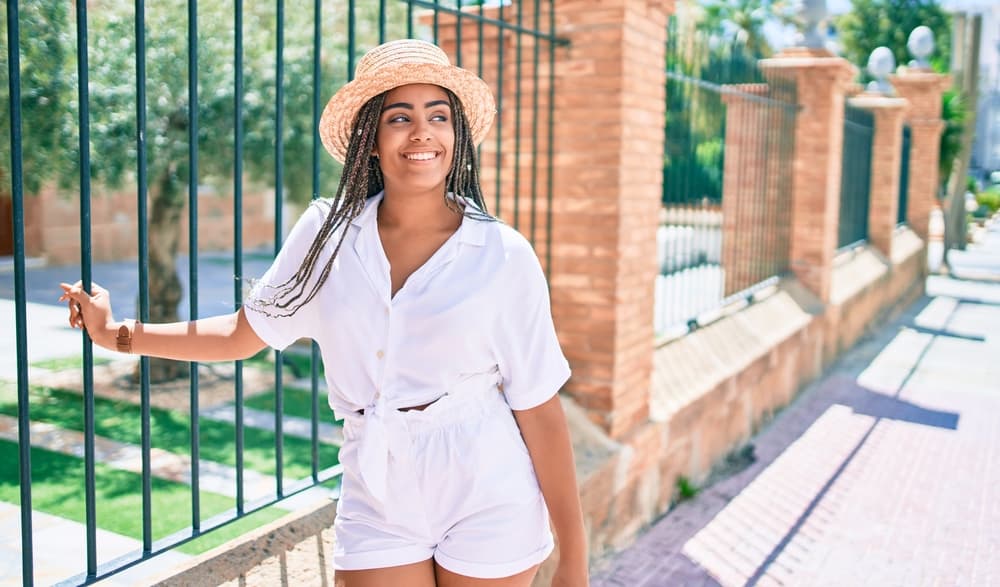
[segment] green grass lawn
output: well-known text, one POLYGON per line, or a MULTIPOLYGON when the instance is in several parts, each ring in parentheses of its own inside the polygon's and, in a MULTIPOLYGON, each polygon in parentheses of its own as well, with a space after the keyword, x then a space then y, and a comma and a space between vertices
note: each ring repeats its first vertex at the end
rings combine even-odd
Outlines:
MULTIPOLYGON (((70 356, 47 359, 31 362, 30 366, 44 369, 52 371, 59 371, 72 369, 83 370, 82 356, 70 356)), ((101 366, 110 364, 111 360, 103 357, 93 357, 93 366, 101 366)))
MULTIPOLYGON (((312 391, 293 387, 283 387, 283 415, 307 419, 311 419, 312 409, 312 391)), ((273 389, 268 391, 245 399, 244 404, 248 407, 264 411, 275 412, 275 394, 273 389)), ((325 393, 321 392, 319 400, 319 409, 320 419, 330 418, 332 414, 325 398, 325 393)))
MULTIPOLYGON (((31 480, 32 509, 82 523, 86 521, 84 494, 84 461, 79 458, 38 448, 31 448, 31 480)), ((142 526, 141 474, 114 469, 99 463, 95 465, 95 503, 97 526, 103 529, 141 540, 142 526)), ((188 485, 153 477, 152 482, 152 513, 151 520, 154 541, 189 527, 191 520, 191 491, 188 485)), ((241 534, 281 517, 287 510, 271 506, 179 547, 180 552, 198 554, 241 534)), ((20 504, 18 466, 0 467, 0 501, 20 504)), ((233 508, 235 499, 201 490, 200 503, 202 517, 206 518, 233 508)), ((18 463, 17 443, 0 439, 0 461, 11 464, 18 463)))
MULTIPOLYGON (((294 377, 301 378, 305 378, 310 376, 312 371, 312 361, 310 353, 300 351, 289 350, 281 354, 283 367, 292 373, 294 377)), ((245 361, 245 363, 263 369, 273 371, 274 367, 274 351, 267 347, 245 361)), ((318 375, 322 379, 324 375, 324 366, 320 358, 318 368, 318 375)))
MULTIPOLYGON (((83 431, 83 397, 75 392, 34 386, 30 391, 30 420, 49 423, 65 429, 83 431)), ((141 445, 140 406, 131 403, 97 397, 94 401, 96 434, 118 442, 141 445)), ((181 413, 151 407, 150 427, 153 446, 179 454, 190 455, 190 417, 181 413)), ((235 467, 235 427, 232 423, 200 419, 200 458, 235 467)), ((244 427, 244 465, 248 469, 268 474, 275 474, 274 432, 244 427)), ((284 440, 284 478, 289 481, 306 477, 311 474, 311 444, 309 440, 285 435, 284 440)), ((0 414, 17 416, 16 387, 11 383, 0 382, 0 414)), ((321 443, 319 453, 320 469, 337 464, 338 447, 321 443)))

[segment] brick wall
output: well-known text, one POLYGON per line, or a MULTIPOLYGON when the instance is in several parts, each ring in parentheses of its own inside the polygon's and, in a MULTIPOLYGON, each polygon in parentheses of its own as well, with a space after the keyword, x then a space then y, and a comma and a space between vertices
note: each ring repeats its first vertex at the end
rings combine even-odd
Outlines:
MULTIPOLYGON (((51 265, 80 264, 80 204, 76 194, 60 191, 52 187, 46 187, 39 194, 25 198, 25 246, 27 256, 44 258, 51 265)), ((138 254, 137 233, 137 205, 135 192, 125 191, 100 192, 94 191, 91 203, 91 225, 92 259, 96 262, 136 259, 138 254)), ((198 236, 200 251, 233 250, 233 198, 229 195, 219 195, 206 190, 199 198, 198 236)), ((249 190, 243 194, 243 246, 248 250, 273 243, 273 196, 271 192, 249 190)), ((186 253, 188 243, 187 208, 186 204, 181 216, 180 253, 186 253)))

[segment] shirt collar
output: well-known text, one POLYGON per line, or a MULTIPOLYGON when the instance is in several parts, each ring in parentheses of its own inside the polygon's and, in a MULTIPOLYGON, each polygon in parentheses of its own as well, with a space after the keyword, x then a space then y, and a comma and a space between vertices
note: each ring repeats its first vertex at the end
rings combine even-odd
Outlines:
MULTIPOLYGON (((487 221, 478 220, 464 214, 458 237, 459 242, 476 246, 484 246, 486 237, 487 221)), ((362 229, 375 227, 378 206, 384 197, 384 190, 367 199, 363 211, 351 221, 352 225, 362 229)), ((472 200, 463 198, 465 206, 471 206, 475 212, 481 211, 472 200)), ((447 196, 456 199, 450 191, 447 196)))

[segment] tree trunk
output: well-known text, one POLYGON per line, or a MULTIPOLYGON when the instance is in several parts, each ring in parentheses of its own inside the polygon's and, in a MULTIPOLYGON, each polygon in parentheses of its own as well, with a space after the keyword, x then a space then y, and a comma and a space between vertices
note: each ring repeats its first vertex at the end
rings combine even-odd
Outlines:
MULTIPOLYGON (((0 192, 0 256, 4 256, 13 255, 14 251, 13 224, 13 203, 12 196, 8 193, 4 192, 0 192)), ((3 174, 0 174, 1 179, 3 174)))
POLYGON ((964 251, 967 237, 965 198, 968 171, 974 138, 977 109, 979 60, 982 18, 978 13, 971 18, 966 58, 962 70, 960 88, 966 104, 966 115, 960 153, 956 159, 949 179, 946 197, 942 205, 944 216, 944 246, 942 267, 951 274, 952 270, 948 252, 954 248, 964 251))
MULTIPOLYGON (((13 234, 14 230, 13 221, 13 193, 4 187, 0 189, 0 256, 4 256, 13 255, 14 249, 14 241, 13 234)), ((5 175, 0 168, 0 186, 6 186, 7 184, 5 175)))
MULTIPOLYGON (((183 292, 176 266, 180 234, 180 219, 183 208, 182 187, 176 179, 173 167, 169 166, 157 180, 155 189, 151 195, 148 229, 149 323, 179 322, 178 308, 183 292)), ((189 373, 189 363, 155 358, 150 360, 150 382, 165 382, 187 377, 189 373)))

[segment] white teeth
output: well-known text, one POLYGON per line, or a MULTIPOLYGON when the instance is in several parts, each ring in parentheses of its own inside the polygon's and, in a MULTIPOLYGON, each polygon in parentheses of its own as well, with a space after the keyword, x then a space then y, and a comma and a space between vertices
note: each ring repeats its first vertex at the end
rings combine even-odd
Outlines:
POLYGON ((434 158, 438 155, 434 152, 420 152, 418 153, 414 153, 406 154, 405 157, 410 160, 429 160, 434 158))

